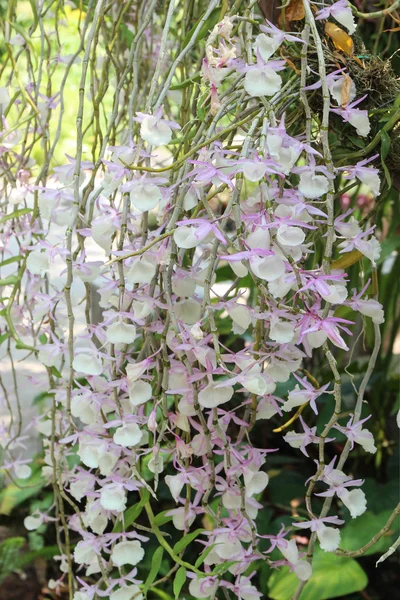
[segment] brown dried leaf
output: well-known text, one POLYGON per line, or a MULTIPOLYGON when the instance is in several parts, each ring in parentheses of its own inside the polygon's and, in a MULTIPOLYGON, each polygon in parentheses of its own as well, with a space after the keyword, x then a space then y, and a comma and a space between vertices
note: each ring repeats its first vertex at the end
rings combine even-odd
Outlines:
POLYGON ((295 71, 298 76, 299 74, 300 76, 301 72, 290 59, 282 54, 282 51, 280 54, 283 60, 285 60, 285 61, 290 68, 295 71))
POLYGON ((332 39, 334 44, 337 49, 342 51, 348 56, 352 56, 354 51, 354 46, 352 38, 343 30, 333 23, 329 22, 326 22, 325 27, 325 34, 332 39))
POLYGON ((348 104, 350 100, 350 96, 351 86, 352 81, 349 75, 348 74, 344 74, 344 81, 342 86, 341 95, 341 106, 344 107, 348 104))
MULTIPOLYGON (((290 0, 289 5, 285 9, 285 19, 287 24, 292 21, 296 21, 301 20, 305 17, 305 13, 303 0, 290 0)), ((282 25, 282 14, 280 14, 279 19, 279 24, 282 25)))

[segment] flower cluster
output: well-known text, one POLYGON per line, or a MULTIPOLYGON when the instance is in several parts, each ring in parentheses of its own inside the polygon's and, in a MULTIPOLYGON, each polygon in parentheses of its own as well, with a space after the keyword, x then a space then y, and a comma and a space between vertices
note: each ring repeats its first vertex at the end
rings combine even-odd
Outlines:
MULTIPOLYGON (((59 586, 75 562, 79 575, 74 600, 145 598, 138 571, 150 536, 155 533, 174 562, 188 570, 189 592, 195 598, 215 598, 220 588, 243 600, 260 599, 251 565, 263 559, 271 568, 289 567, 302 583, 312 576, 312 567, 298 546, 295 528, 283 528, 278 535, 260 535, 256 523, 268 482, 268 455, 283 446, 320 459, 311 483, 308 521, 294 520, 293 527, 312 530, 324 552, 334 552, 340 545, 339 516, 315 516, 311 502, 322 495, 328 510, 335 495, 354 519, 367 509, 361 481, 343 472, 345 457, 325 466, 325 443, 332 444, 338 431, 346 436, 349 449, 356 445, 368 452, 376 452, 372 435, 364 426, 358 403, 346 426, 341 420, 340 384, 332 351, 349 349, 357 313, 379 325, 384 319, 381 303, 367 295, 368 285, 349 294, 343 257, 361 253, 374 267, 381 251, 372 226, 359 224, 351 211, 334 217, 334 197, 343 180, 358 181, 377 197, 380 186, 378 171, 366 160, 339 167, 330 159, 328 139, 311 127, 304 133, 287 117, 291 101, 302 97, 306 113, 308 95, 321 87, 329 90, 327 118, 344 120, 360 137, 369 135, 368 112, 356 107, 362 101, 346 70, 333 67, 325 79, 303 66, 301 82, 279 53, 288 43, 306 56, 309 46, 322 47, 311 8, 305 16, 313 38, 285 33, 270 23, 261 24, 243 45, 243 22, 226 15, 209 34, 200 75, 201 103, 209 105, 209 118, 186 123, 172 106, 169 78, 155 101, 153 92, 162 71, 157 57, 150 57, 154 73, 148 97, 135 95, 127 138, 109 130, 90 161, 83 160, 82 145, 68 162, 33 180, 34 165, 28 162, 3 189, 2 278, 7 293, 2 294, 1 332, 17 352, 36 360, 48 377, 48 408, 32 425, 42 435, 44 451, 43 477, 55 487, 56 518, 79 539, 73 551, 64 543, 59 586), (184 537, 206 520, 210 524, 190 540, 202 550, 200 566, 189 568, 182 551, 174 550, 159 528, 169 520, 184 537), (269 423, 305 407, 302 415, 276 434, 274 448, 253 446, 252 428, 272 429, 269 423), (332 375, 318 383, 303 365, 317 351, 325 353, 332 375), (333 417, 322 434, 306 423, 324 404, 331 405, 333 417), (159 521, 154 512, 159 486, 165 485, 174 506, 159 521), (244 343, 232 346, 222 332, 230 332, 244 343), (144 508, 150 528, 135 523, 144 508), (295 383, 283 398, 278 392, 289 379, 295 383), (217 281, 220 268, 228 272, 228 284, 217 281), (338 317, 337 308, 345 305, 351 318, 338 317), (259 541, 267 536, 271 548, 262 551, 259 541), (127 520, 133 503, 138 507, 134 520, 127 520), (236 110, 232 125, 226 118, 236 110), (318 252, 317 239, 325 246, 318 252)), ((8 471, 20 479, 30 475, 29 460, 24 458, 24 431, 12 424, 0 434, 8 471)), ((0 142, 2 171, 21 161, 21 141, 5 118, 0 142)), ((347 1, 341 0, 317 12, 317 21, 333 18, 353 32, 354 22, 347 1)), ((31 531, 54 517, 38 511, 24 520, 31 531)), ((13 89, 1 88, 1 110, 9 104, 13 89)), ((165 36, 159 36, 159 57, 166 54, 165 36)), ((59 100, 45 97, 48 112, 59 100)))

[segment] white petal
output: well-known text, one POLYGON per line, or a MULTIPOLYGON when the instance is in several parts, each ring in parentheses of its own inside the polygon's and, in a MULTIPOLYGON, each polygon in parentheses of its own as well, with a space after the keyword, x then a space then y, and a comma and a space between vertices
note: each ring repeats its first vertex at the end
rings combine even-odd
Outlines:
POLYGON ((329 289, 329 294, 326 294, 320 291, 320 295, 328 302, 332 304, 343 304, 347 297, 348 293, 347 288, 343 285, 335 283, 336 284, 326 284, 329 289))
POLYGON ((139 541, 135 540, 130 541, 127 540, 117 543, 114 547, 111 554, 111 559, 113 564, 118 567, 128 564, 133 566, 139 563, 143 558, 145 553, 139 541))
POLYGON ((136 600, 144 600, 144 596, 140 592, 140 587, 134 584, 127 586, 123 587, 111 593, 108 600, 130 600, 133 598, 136 600))
POLYGON ((268 484, 269 480, 268 474, 262 471, 254 473, 247 473, 245 472, 244 476, 245 488, 246 496, 250 497, 254 495, 262 492, 268 484))
POLYGON ((294 566, 294 571, 296 575, 300 581, 308 581, 310 578, 312 574, 312 566, 305 560, 301 560, 294 566))
POLYGON ((257 68, 249 70, 246 74, 244 82, 244 88, 249 95, 254 97, 267 96, 271 96, 275 94, 280 90, 282 82, 281 78, 273 69, 266 67, 259 69, 257 68))
POLYGON ((269 282, 279 278, 285 273, 285 264, 283 260, 279 257, 275 255, 263 257, 254 257, 250 259, 250 263, 251 269, 255 275, 261 279, 265 280, 269 282))
POLYGON ((128 283, 132 284, 149 284, 151 281, 156 271, 156 262, 144 257, 143 258, 135 260, 132 264, 126 276, 128 283))
POLYGON ((132 187, 130 193, 130 197, 131 201, 135 208, 143 212, 145 212, 154 209, 162 198, 162 195, 160 190, 156 185, 152 184, 148 184, 138 183, 132 187))
POLYGON ((369 169, 364 171, 357 175, 361 182, 368 186, 372 192, 374 196, 378 196, 380 189, 380 178, 378 174, 374 169, 369 169))
POLYGON ((355 489, 350 491, 346 490, 340 493, 339 496, 342 501, 349 510, 352 518, 362 515, 366 510, 366 498, 364 492, 360 489, 355 489))
POLYGON ((180 274, 175 274, 172 280, 172 289, 174 293, 181 297, 190 297, 195 293, 196 283, 189 273, 178 273, 180 274))
POLYGON ((122 322, 116 321, 111 325, 107 328, 106 335, 107 341, 113 344, 117 344, 122 343, 129 344, 135 341, 136 333, 136 326, 122 322))
POLYGON ((287 540, 287 544, 285 547, 283 543, 282 543, 278 546, 280 551, 288 562, 295 564, 298 562, 298 550, 295 539, 290 539, 292 540, 287 540))
POLYGON ((319 330, 321 331, 312 332, 306 335, 306 337, 307 341, 311 348, 320 348, 327 339, 327 335, 323 330, 319 330))
POLYGON ((18 464, 14 466, 14 472, 17 478, 21 479, 25 479, 29 478, 32 473, 32 469, 27 464, 19 465, 18 464))
POLYGON ((189 592, 194 598, 199 599, 203 599, 210 598, 211 594, 215 591, 218 586, 218 582, 216 582, 212 579, 204 582, 204 577, 200 579, 191 579, 189 585, 189 592))
POLYGON ((331 527, 327 527, 324 525, 322 525, 317 528, 317 534, 320 544, 321 549, 327 552, 331 552, 335 550, 339 547, 341 538, 339 529, 331 527))
POLYGON ((42 524, 42 518, 39 516, 29 516, 25 518, 23 522, 25 527, 28 531, 32 531, 38 529, 42 524))
POLYGON ((192 299, 186 299, 175 304, 175 308, 177 317, 181 320, 188 325, 193 325, 201 319, 202 313, 202 308, 200 303, 192 299))
POLYGON ((234 391, 233 387, 229 386, 217 388, 216 389, 215 384, 210 384, 198 393, 198 398, 199 404, 204 408, 213 408, 227 402, 232 398, 234 391))
POLYGON ((328 192, 329 188, 329 181, 325 176, 321 175, 317 175, 312 172, 304 172, 300 174, 299 190, 306 198, 315 199, 319 198, 328 192))
POLYGON ((334 18, 341 24, 346 27, 349 33, 352 34, 355 32, 356 28, 354 17, 350 7, 346 7, 339 10, 335 10, 333 14, 334 18))
POLYGON ((183 478, 179 475, 172 476, 168 475, 165 478, 165 482, 168 487, 169 487, 172 497, 174 498, 175 502, 177 502, 182 489, 184 484, 183 478))
POLYGON ((231 308, 228 308, 227 311, 233 322, 241 328, 242 332, 246 331, 251 323, 251 318, 250 313, 246 306, 239 304, 231 308))
POLYGON ((140 135, 145 142, 146 140, 149 144, 157 146, 164 145, 169 143, 172 137, 172 131, 170 127, 165 123, 157 120, 154 116, 147 116, 142 120, 140 131, 140 135))
POLYGON ((150 384, 142 380, 138 380, 131 384, 128 383, 129 400, 132 406, 138 406, 146 402, 151 399, 152 395, 152 388, 150 384))
POLYGON ((243 173, 246 179, 252 182, 257 182, 264 177, 266 170, 266 165, 260 162, 255 162, 246 161, 243 165, 243 173))
POLYGON ((261 396, 267 393, 267 383, 264 377, 260 374, 250 374, 242 378, 242 383, 243 387, 251 393, 261 396))
MULTIPOLYGON (((332 82, 333 83, 328 84, 329 90, 333 98, 337 103, 338 105, 342 105, 342 94, 343 86, 346 80, 346 79, 343 75, 337 79, 332 82)), ((353 80, 351 80, 350 88, 349 101, 350 103, 356 96, 356 87, 353 80)))
POLYGON ((126 494, 123 488, 116 484, 110 484, 101 488, 100 497, 100 504, 105 510, 109 510, 113 511, 120 512, 124 511, 126 507, 126 494))
POLYGON ((261 249, 270 250, 270 235, 269 230, 259 227, 252 232, 246 237, 246 242, 250 249, 261 249))
POLYGON ((78 372, 83 373, 89 375, 101 375, 103 368, 101 360, 89 353, 87 354, 79 353, 81 354, 76 355, 73 361, 72 367, 78 372))
POLYGON ((27 259, 26 264, 27 268, 32 274, 37 275, 42 275, 49 270, 49 261, 48 257, 46 253, 39 250, 35 250, 30 253, 27 259))
POLYGON ((277 235, 277 239, 280 244, 288 246, 297 246, 303 243, 305 239, 305 234, 303 230, 298 227, 294 227, 283 224, 278 228, 277 235))
POLYGON ((269 338, 279 343, 288 343, 293 340, 294 336, 294 327, 292 323, 288 322, 279 321, 272 324, 270 330, 269 334, 269 338))
POLYGON ((241 554, 243 550, 242 546, 240 542, 237 538, 229 538, 228 534, 223 533, 216 536, 215 541, 216 545, 215 550, 219 557, 225 559, 231 559, 233 555, 241 554))
POLYGON ((142 433, 139 427, 136 423, 126 423, 117 428, 117 429, 113 436, 113 439, 116 444, 126 447, 130 447, 134 446, 140 442, 142 437, 142 433))
POLYGON ((187 226, 183 225, 178 228, 173 234, 174 240, 178 248, 183 248, 188 249, 193 248, 200 244, 203 241, 199 239, 195 236, 196 227, 187 226))
POLYGON ((277 39, 278 38, 271 37, 263 33, 262 33, 257 36, 255 41, 254 48, 257 53, 257 49, 258 50, 263 60, 267 62, 271 56, 275 53, 280 44, 277 39))
POLYGON ((363 137, 367 136, 369 133, 371 128, 368 116, 365 111, 359 110, 361 111, 356 112, 357 109, 353 109, 353 111, 350 115, 348 119, 351 125, 355 127, 358 134, 363 137))

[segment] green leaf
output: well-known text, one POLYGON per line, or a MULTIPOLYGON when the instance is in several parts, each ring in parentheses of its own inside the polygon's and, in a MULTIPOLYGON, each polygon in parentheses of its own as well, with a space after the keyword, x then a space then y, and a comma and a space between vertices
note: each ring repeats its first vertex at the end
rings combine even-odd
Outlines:
POLYGON ((0 514, 5 515, 9 515, 15 507, 21 504, 33 496, 36 496, 41 489, 46 486, 46 482, 42 477, 40 468, 27 479, 20 479, 16 480, 17 485, 13 483, 10 484, 0 492, 0 514))
POLYGON ((363 490, 366 496, 368 510, 376 514, 379 514, 386 510, 392 511, 398 502, 399 482, 398 477, 389 481, 385 484, 379 484, 375 479, 367 477, 363 486, 363 490))
MULTIPOLYGON (((369 511, 366 512, 361 516, 356 519, 349 522, 341 531, 341 540, 340 547, 345 550, 357 550, 362 547, 374 537, 384 526, 392 513, 390 509, 376 515, 369 511)), ((378 542, 362 555, 365 556, 377 553, 385 553, 394 541, 393 537, 398 535, 400 521, 399 517, 392 525, 386 535, 382 536, 378 542)))
POLYGON ((204 561, 210 552, 212 551, 216 544, 212 544, 206 548, 204 552, 202 552, 198 558, 195 563, 195 567, 198 568, 202 565, 204 561))
POLYGON ((59 550, 58 546, 54 545, 55 546, 46 546, 40 549, 35 550, 24 553, 20 558, 19 556, 17 563, 17 567, 20 569, 31 563, 38 558, 51 559, 56 555, 59 554, 59 550))
POLYGON ((387 132, 381 129, 381 157, 382 165, 385 176, 385 178, 389 188, 391 188, 392 182, 391 176, 389 171, 385 163, 385 160, 389 153, 391 142, 390 138, 387 132))
POLYGON ((180 90, 190 86, 191 84, 198 83, 200 80, 201 73, 198 71, 190 78, 186 79, 183 81, 174 85, 170 86, 169 90, 173 91, 176 90, 180 90))
POLYGON ((170 511, 166 510, 159 513, 155 516, 154 523, 159 527, 163 526, 163 525, 172 520, 172 515, 166 515, 166 513, 170 511))
POLYGON ((226 572, 232 566, 238 563, 236 562, 238 561, 226 561, 222 563, 217 565, 216 565, 212 572, 213 577, 214 575, 220 575, 226 572))
POLYGON ((53 376, 59 379, 63 377, 62 376, 58 369, 54 366, 52 366, 50 370, 53 376))
POLYGON ((0 345, 10 337, 10 333, 8 332, 5 333, 0 336, 0 345))
POLYGON ((289 507, 291 500, 298 499, 302 504, 304 501, 304 482, 301 475, 298 471, 283 469, 275 476, 271 476, 272 484, 270 490, 271 501, 276 504, 282 504, 289 507))
MULTIPOLYGON (((197 35, 196 42, 198 42, 206 37, 209 33, 219 21, 219 19, 221 12, 221 8, 215 8, 210 14, 206 21, 204 22, 197 35)), ((199 23, 204 17, 203 14, 197 23, 193 26, 185 37, 182 46, 183 50, 190 42, 199 23)))
MULTIPOLYGON (((313 563, 313 574, 305 586, 299 600, 325 600, 347 595, 364 589, 368 582, 367 576, 356 560, 336 556, 317 549, 313 563)), ((290 600, 300 582, 294 572, 290 573, 286 567, 272 573, 268 582, 269 596, 272 600, 290 600)))
POLYGON ((29 0, 34 19, 33 23, 29 31, 30 35, 36 30, 38 22, 38 14, 37 10, 36 1, 34 0, 29 0))
POLYGON ((33 212, 33 210, 34 209, 25 208, 14 211, 14 212, 4 216, 5 217, 0 218, 0 225, 10 219, 17 218, 26 214, 33 212))
POLYGON ((17 255, 19 256, 14 256, 9 258, 5 260, 0 263, 0 267, 6 266, 6 265, 23 260, 24 257, 21 255, 17 255))
POLYGON ((21 278, 20 277, 15 275, 12 275, 3 279, 0 279, 0 286, 14 285, 18 283, 19 282, 21 278))
POLYGON ((175 599, 179 599, 181 590, 186 580, 186 568, 181 566, 178 570, 175 576, 173 584, 173 591, 175 598, 175 599))
POLYGON ((11 537, 6 539, 0 543, 0 583, 10 574, 14 571, 17 566, 18 556, 20 548, 24 545, 25 541, 24 537, 11 537))
MULTIPOLYGON (((150 495, 148 490, 144 489, 142 498, 141 498, 140 502, 128 508, 124 513, 124 517, 123 521, 126 529, 138 518, 142 511, 145 504, 149 501, 150 495)), ((122 530, 122 521, 117 521, 113 529, 113 533, 120 533, 122 530)))
POLYGON ((45 335, 44 333, 39 336, 39 340, 41 343, 42 344, 46 344, 47 342, 47 338, 46 333, 45 335))
POLYGON ((173 550, 175 554, 179 554, 187 546, 194 540, 195 540, 198 535, 204 531, 204 529, 198 529, 186 535, 181 538, 174 546, 173 550))
POLYGON ((164 549, 160 546, 154 553, 152 559, 151 568, 148 576, 144 584, 143 589, 143 593, 147 593, 156 578, 158 573, 161 566, 164 549))
POLYGON ((390 150, 391 141, 389 136, 387 132, 383 130, 382 129, 380 133, 381 135, 381 155, 382 161, 384 161, 388 155, 390 150))

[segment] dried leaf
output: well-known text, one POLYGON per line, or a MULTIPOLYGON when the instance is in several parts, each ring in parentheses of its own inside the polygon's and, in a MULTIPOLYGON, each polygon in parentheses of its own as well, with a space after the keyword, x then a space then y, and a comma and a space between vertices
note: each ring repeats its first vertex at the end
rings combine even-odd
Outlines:
POLYGON ((301 72, 290 59, 284 56, 282 56, 283 60, 285 60, 285 61, 290 68, 295 71, 298 76, 299 74, 300 76, 301 72))
MULTIPOLYGON (((303 0, 290 0, 289 5, 285 9, 285 19, 287 24, 293 21, 297 21, 301 20, 305 17, 305 13, 303 0)), ((282 25, 282 13, 279 17, 279 24, 282 25)))
POLYGON ((354 51, 354 46, 352 38, 343 30, 333 23, 329 22, 326 22, 325 27, 325 34, 332 39, 334 44, 337 49, 342 51, 348 56, 352 56, 354 51))
POLYGON ((353 250, 353 251, 343 254, 340 258, 336 260, 331 263, 331 270, 340 269, 344 269, 358 262, 362 257, 363 259, 363 254, 357 250, 353 250))
POLYGON ((341 95, 341 106, 344 107, 348 104, 350 100, 350 96, 351 86, 352 81, 349 75, 348 74, 344 74, 344 81, 342 86, 341 95))

